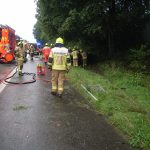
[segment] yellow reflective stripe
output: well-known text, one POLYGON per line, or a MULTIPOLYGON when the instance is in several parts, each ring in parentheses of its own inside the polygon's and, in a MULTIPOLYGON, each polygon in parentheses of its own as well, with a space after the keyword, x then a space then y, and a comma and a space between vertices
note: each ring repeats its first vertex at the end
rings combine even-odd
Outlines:
POLYGON ((61 87, 59 87, 58 90, 62 91, 64 89, 61 87))
POLYGON ((21 66, 19 64, 18 69, 20 72, 21 70, 21 66))
POLYGON ((57 65, 51 67, 53 68, 51 69, 56 70, 66 70, 68 68, 65 66, 55 66, 57 65))
POLYGON ((64 89, 62 88, 58 88, 58 93, 61 94, 62 94, 64 89))
POLYGON ((53 85, 52 88, 53 89, 57 89, 57 86, 53 85))
POLYGON ((57 86, 52 86, 52 90, 57 90, 57 86))
POLYGON ((24 60, 23 57, 19 57, 18 60, 22 60, 23 61, 24 60))

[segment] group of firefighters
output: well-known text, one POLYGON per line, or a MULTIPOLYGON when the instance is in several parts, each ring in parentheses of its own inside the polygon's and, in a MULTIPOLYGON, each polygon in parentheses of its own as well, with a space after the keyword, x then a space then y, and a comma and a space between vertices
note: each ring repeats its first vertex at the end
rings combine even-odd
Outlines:
MULTIPOLYGON (((72 50, 69 46, 68 51, 68 52, 70 56, 71 61, 71 65, 76 67, 80 66, 84 68, 87 66, 87 53, 81 49, 80 50, 76 47, 75 46, 72 50)), ((47 64, 48 58, 51 51, 51 47, 48 46, 48 43, 46 43, 41 52, 43 60, 45 63, 46 64, 47 64)))
POLYGON ((72 59, 72 65, 76 67, 80 66, 84 68, 87 66, 87 53, 81 49, 79 51, 78 47, 74 47, 73 49, 69 48, 71 59, 72 57, 71 61, 72 59))
MULTIPOLYGON (((52 77, 51 81, 52 85, 51 94, 54 95, 58 95, 58 97, 62 97, 63 91, 64 91, 64 87, 65 73, 69 71, 72 65, 76 67, 81 63, 81 59, 82 60, 82 64, 81 66, 85 67, 87 64, 87 57, 86 52, 85 52, 82 50, 79 51, 77 48, 73 48, 73 50, 69 49, 71 48, 67 49, 64 45, 64 40, 60 37, 56 39, 55 46, 52 48, 49 47, 47 43, 46 43, 41 52, 43 57, 43 60, 48 67, 51 71, 52 77)), ((31 57, 31 61, 33 58, 34 50, 34 46, 25 42, 19 42, 15 50, 15 54, 18 67, 18 72, 20 76, 22 74, 23 64, 26 58, 27 53, 29 53, 31 57)))

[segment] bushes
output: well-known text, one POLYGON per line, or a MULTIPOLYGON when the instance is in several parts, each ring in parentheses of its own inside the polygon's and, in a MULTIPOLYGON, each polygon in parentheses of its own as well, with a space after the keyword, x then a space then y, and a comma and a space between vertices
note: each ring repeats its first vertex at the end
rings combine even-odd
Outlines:
POLYGON ((149 60, 150 54, 150 48, 149 48, 145 45, 140 45, 142 46, 138 49, 130 49, 128 58, 129 64, 129 68, 130 68, 136 71, 142 71, 146 72, 150 71, 150 58, 149 60))

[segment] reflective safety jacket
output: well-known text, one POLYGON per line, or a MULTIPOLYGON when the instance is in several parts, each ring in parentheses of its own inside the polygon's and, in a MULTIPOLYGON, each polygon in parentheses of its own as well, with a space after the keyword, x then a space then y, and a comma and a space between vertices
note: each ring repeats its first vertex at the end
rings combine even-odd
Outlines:
POLYGON ((18 59, 23 60, 25 57, 25 49, 24 48, 16 47, 15 51, 15 55, 17 58, 18 59))
POLYGON ((78 51, 76 50, 75 49, 72 53, 73 59, 78 59, 78 51))
POLYGON ((53 48, 52 48, 51 52, 50 52, 48 64, 51 65, 53 70, 66 70, 70 69, 71 64, 70 57, 69 52, 68 54, 68 49, 64 47, 55 47, 53 48))

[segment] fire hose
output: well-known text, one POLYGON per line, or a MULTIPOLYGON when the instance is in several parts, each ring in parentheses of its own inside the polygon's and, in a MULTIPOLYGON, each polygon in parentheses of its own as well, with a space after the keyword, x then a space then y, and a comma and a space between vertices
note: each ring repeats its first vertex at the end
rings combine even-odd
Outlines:
POLYGON ((6 81, 11 78, 17 73, 17 68, 14 74, 13 72, 13 75, 10 76, 4 79, 4 80, 6 83, 15 84, 28 84, 36 82, 36 78, 35 80, 36 76, 36 74, 34 73, 23 72, 21 75, 21 76, 28 75, 32 75, 32 80, 31 80, 24 82, 18 82, 6 81))

